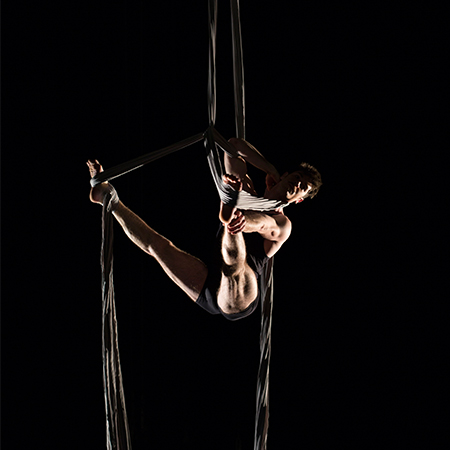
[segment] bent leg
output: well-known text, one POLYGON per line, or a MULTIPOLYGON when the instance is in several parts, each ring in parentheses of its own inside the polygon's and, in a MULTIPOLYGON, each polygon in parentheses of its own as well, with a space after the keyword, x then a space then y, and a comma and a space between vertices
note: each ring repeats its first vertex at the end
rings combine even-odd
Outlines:
POLYGON ((243 311, 256 299, 258 292, 258 286, 256 276, 254 272, 249 266, 246 261, 246 250, 244 237, 241 232, 234 235, 230 234, 225 228, 223 237, 222 246, 223 266, 221 282, 217 298, 220 309, 226 314, 235 314, 243 311))

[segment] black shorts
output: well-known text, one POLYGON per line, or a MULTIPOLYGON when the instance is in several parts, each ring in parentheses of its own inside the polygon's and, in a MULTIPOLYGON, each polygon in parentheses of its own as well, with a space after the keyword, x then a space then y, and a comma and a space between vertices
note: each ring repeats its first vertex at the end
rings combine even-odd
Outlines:
POLYGON ((222 273, 222 262, 220 250, 220 246, 223 230, 223 226, 221 226, 216 236, 216 246, 210 260, 206 264, 208 268, 208 274, 205 283, 196 303, 210 313, 215 315, 219 314, 223 315, 226 319, 233 321, 241 319, 248 316, 253 313, 259 304, 260 294, 259 279, 262 272, 269 259, 264 251, 263 239, 258 233, 244 234, 244 238, 246 242, 247 262, 255 274, 258 284, 258 294, 256 298, 245 310, 235 314, 227 314, 222 311, 218 305, 217 299, 217 295, 220 285, 222 273))

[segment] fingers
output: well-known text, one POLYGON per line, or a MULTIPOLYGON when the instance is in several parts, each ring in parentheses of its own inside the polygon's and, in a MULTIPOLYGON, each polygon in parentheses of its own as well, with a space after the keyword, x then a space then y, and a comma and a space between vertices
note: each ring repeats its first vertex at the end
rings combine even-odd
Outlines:
POLYGON ((239 177, 229 174, 224 174, 223 176, 223 180, 225 183, 230 182, 239 182, 241 181, 239 177))
POLYGON ((229 174, 224 174, 223 177, 223 182, 228 185, 230 185, 233 189, 237 191, 241 191, 242 189, 242 183, 241 179, 237 176, 236 176, 229 174))
POLYGON ((230 234, 234 235, 243 231, 245 227, 246 223, 245 217, 241 211, 236 211, 233 218, 229 224, 227 226, 227 230, 230 234))
POLYGON ((100 164, 98 160, 89 159, 86 163, 89 169, 91 177, 93 177, 97 175, 98 173, 103 172, 103 168, 100 164))

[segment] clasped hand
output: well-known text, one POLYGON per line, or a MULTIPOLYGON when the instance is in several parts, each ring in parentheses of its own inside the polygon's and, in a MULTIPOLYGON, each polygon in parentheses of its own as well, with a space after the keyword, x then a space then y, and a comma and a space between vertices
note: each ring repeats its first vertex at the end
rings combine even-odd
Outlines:
POLYGON ((239 233, 243 231, 246 225, 246 221, 245 216, 241 211, 237 210, 235 210, 233 214, 233 218, 232 219, 227 225, 227 230, 230 234, 234 235, 239 233))

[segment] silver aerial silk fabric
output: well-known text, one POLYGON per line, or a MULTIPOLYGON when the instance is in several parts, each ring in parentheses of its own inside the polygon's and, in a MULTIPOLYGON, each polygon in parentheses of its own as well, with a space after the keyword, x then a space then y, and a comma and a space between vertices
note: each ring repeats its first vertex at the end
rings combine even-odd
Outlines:
MULTIPOLYGON (((280 202, 252 196, 246 192, 237 192, 223 182, 222 177, 224 173, 218 148, 232 156, 237 156, 235 148, 215 130, 216 112, 216 63, 217 0, 208 0, 209 24, 209 57, 208 102, 209 126, 206 131, 164 148, 144 155, 101 172, 91 179, 92 186, 111 180, 153 161, 203 140, 206 149, 208 162, 213 179, 220 197, 223 202, 244 210, 271 211, 287 205, 280 202)), ((105 197, 102 220, 103 231, 101 257, 103 305, 103 345, 104 387, 106 416, 107 450, 131 450, 130 435, 126 411, 119 352, 113 280, 113 226, 112 207, 115 200, 114 191, 105 197)), ((260 280, 260 290, 262 298, 260 346, 260 364, 258 374, 254 450, 266 450, 267 441, 269 410, 269 366, 271 350, 271 331, 273 300, 273 257, 260 280)), ((244 81, 239 0, 231 0, 232 22, 234 86, 236 137, 245 138, 245 120, 244 81)))
POLYGON ((103 361, 103 379, 106 415, 107 450, 131 450, 131 442, 126 410, 118 343, 118 331, 115 304, 113 278, 113 227, 112 206, 115 196, 109 193, 105 197, 103 205, 102 223, 103 227, 101 255, 102 279, 102 339, 103 361))

